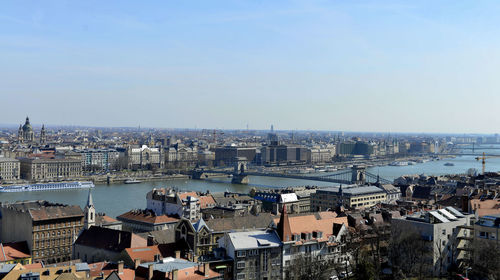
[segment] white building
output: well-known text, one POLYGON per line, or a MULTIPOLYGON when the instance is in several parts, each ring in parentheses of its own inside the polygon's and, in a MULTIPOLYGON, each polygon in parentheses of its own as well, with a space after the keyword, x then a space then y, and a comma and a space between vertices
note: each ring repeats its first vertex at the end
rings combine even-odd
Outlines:
POLYGON ((20 178, 20 161, 16 159, 0 157, 0 181, 16 180, 20 178))
POLYGON ((443 209, 421 212, 411 215, 399 218, 393 218, 391 222, 393 229, 400 229, 405 231, 415 229, 423 239, 429 242, 429 259, 432 260, 432 273, 436 276, 446 273, 450 265, 457 263, 465 257, 465 253, 462 249, 466 248, 467 238, 473 237, 469 231, 474 222, 474 215, 463 213, 452 207, 447 207, 443 209))
POLYGON ((201 217, 201 208, 211 208, 215 206, 215 201, 211 195, 200 195, 195 192, 177 192, 171 189, 154 189, 147 193, 147 208, 153 211, 157 215, 178 215, 179 217, 183 217, 192 221, 198 221, 201 217))
POLYGON ((281 268, 282 261, 281 256, 281 242, 278 236, 274 230, 258 230, 254 231, 249 231, 225 233, 224 237, 218 240, 219 247, 225 249, 227 256, 234 260, 233 271, 233 275, 232 279, 236 279, 240 280, 245 279, 282 279, 281 268))
POLYGON ((164 161, 161 149, 156 147, 148 147, 147 145, 143 145, 137 148, 129 147, 127 150, 128 165, 130 169, 142 169, 163 168, 164 166, 164 161))

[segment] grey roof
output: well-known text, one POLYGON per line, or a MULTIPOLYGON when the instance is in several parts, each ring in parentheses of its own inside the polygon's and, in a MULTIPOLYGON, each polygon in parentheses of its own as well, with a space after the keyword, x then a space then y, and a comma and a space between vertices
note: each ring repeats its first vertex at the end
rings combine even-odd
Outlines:
POLYGON ((1 265, 0 266, 0 274, 5 274, 10 272, 16 265, 17 264, 3 264, 1 265))
POLYGON ((382 187, 386 192, 391 194, 396 193, 401 193, 401 192, 400 188, 396 188, 394 185, 390 184, 383 184, 385 185, 381 185, 381 189, 382 187))
POLYGON ((172 257, 168 257, 163 259, 162 262, 158 263, 150 262, 146 263, 142 263, 140 266, 147 269, 150 264, 153 264, 153 270, 158 271, 166 273, 176 269, 180 270, 192 267, 197 266, 197 263, 191 262, 186 260, 173 258, 172 257))
POLYGON ((259 213, 259 216, 249 215, 242 217, 221 218, 215 219, 210 219, 206 221, 208 227, 212 230, 216 232, 220 232, 224 231, 244 229, 265 229, 273 220, 273 216, 269 213, 259 213))
POLYGON ((80 271, 90 271, 90 267, 89 267, 88 263, 75 263, 75 267, 77 272, 80 271))
POLYGON ((170 229, 155 231, 140 233, 136 234, 147 240, 149 236, 152 236, 154 241, 158 244, 176 243, 175 242, 175 228, 170 228, 170 229))
POLYGON ((280 245, 280 239, 275 231, 257 230, 255 231, 250 231, 234 232, 228 233, 229 238, 235 249, 235 250, 252 249, 258 248, 279 247, 280 245))
MULTIPOLYGON (((375 193, 384 193, 385 191, 375 186, 365 186, 353 185, 350 185, 346 186, 341 186, 342 188, 343 195, 348 196, 361 195, 375 193)), ((317 192, 331 192, 338 193, 340 188, 340 186, 333 186, 335 187, 331 187, 319 189, 318 188, 317 192)))
POLYGON ((19 160, 12 158, 10 158, 0 157, 0 162, 19 162, 19 160))

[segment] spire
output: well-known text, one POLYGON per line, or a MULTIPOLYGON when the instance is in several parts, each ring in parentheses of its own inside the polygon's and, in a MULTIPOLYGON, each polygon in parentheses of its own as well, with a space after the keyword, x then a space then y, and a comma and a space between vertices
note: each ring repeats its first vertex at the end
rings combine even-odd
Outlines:
POLYGON ((30 124, 29 118, 27 115, 25 124, 30 124))
POLYGON ((280 236, 281 240, 281 241, 285 242, 292 241, 292 236, 290 224, 286 208, 286 205, 283 205, 282 214, 281 212, 280 220, 277 226, 278 235, 280 236))
POLYGON ((88 198, 86 206, 89 207, 89 208, 94 206, 93 203, 92 194, 91 196, 91 191, 89 188, 88 198))

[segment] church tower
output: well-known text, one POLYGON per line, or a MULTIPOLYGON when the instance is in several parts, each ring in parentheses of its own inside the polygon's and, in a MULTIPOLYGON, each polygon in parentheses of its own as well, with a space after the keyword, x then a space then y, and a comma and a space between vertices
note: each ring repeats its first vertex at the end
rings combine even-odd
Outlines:
POLYGON ((89 229, 91 226, 95 226, 95 220, 96 218, 95 208, 93 204, 93 200, 92 198, 91 191, 89 188, 89 191, 87 203, 84 210, 85 216, 84 227, 85 229, 89 229))
POLYGON ((44 125, 42 125, 40 137, 40 144, 45 144, 46 142, 46 133, 44 125))
POLYGON ((22 143, 24 138, 23 135, 23 131, 21 123, 19 126, 18 133, 18 142, 21 143, 22 143))

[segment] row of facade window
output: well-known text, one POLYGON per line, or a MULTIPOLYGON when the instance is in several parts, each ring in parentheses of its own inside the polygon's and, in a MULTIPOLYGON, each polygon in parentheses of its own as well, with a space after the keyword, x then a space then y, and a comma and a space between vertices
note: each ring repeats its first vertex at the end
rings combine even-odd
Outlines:
POLYGON ((34 226, 34 230, 36 230, 53 229, 62 227, 67 226, 65 227, 73 226, 77 226, 82 225, 82 221, 66 221, 68 222, 64 222, 48 224, 44 225, 44 224, 34 226))
POLYGON ((59 239, 43 241, 38 241, 35 243, 36 247, 37 248, 50 247, 62 245, 68 245, 72 244, 71 238, 67 238, 69 239, 59 239))
POLYGON ((62 254, 69 254, 71 251, 69 247, 67 248, 58 248, 54 249, 46 250, 35 251, 34 253, 35 257, 41 257, 57 255, 62 254))

